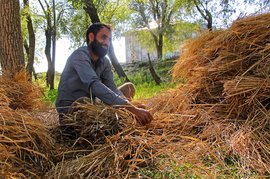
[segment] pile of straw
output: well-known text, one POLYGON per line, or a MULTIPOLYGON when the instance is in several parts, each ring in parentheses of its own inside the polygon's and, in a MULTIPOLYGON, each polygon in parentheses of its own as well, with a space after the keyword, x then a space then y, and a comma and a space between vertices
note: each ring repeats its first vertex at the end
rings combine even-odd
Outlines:
POLYGON ((150 165, 154 159, 153 155, 154 151, 151 147, 151 143, 147 143, 151 140, 148 140, 147 131, 139 126, 136 126, 136 121, 132 115, 125 110, 113 108, 105 105, 95 105, 89 103, 83 104, 77 106, 72 115, 67 116, 62 122, 61 130, 56 130, 62 132, 60 135, 56 133, 59 142, 68 147, 61 155, 63 159, 46 175, 51 178, 62 177, 75 178, 79 177, 86 178, 102 178, 109 177, 118 178, 127 177, 133 174, 140 167, 150 165))
POLYGON ((113 136, 108 136, 104 144, 95 145, 95 149, 87 154, 67 159, 60 162, 46 175, 52 178, 56 178, 60 177, 69 178, 79 178, 77 177, 86 178, 120 178, 129 177, 136 174, 133 173, 141 167, 145 167, 153 163, 154 157, 151 152, 153 150, 144 138, 139 136, 143 133, 139 130, 132 129, 126 130, 113 136))
POLYGON ((22 71, 22 72, 17 73, 13 78, 9 77, 0 77, 0 91, 3 95, 4 93, 8 99, 8 106, 13 109, 22 109, 29 110, 35 108, 39 108, 42 106, 41 97, 41 89, 38 87, 34 85, 29 81, 28 80, 26 73, 22 71))
MULTIPOLYGON (((25 110, 17 110, 11 109, 11 107, 20 108, 30 108, 34 107, 32 103, 25 106, 19 106, 25 104, 24 99, 29 98, 28 94, 32 97, 31 90, 34 94, 34 88, 29 87, 30 82, 24 81, 17 76, 15 81, 18 80, 18 85, 13 81, 8 82, 9 79, 5 79, 1 76, 0 93, 1 98, 0 101, 0 114, 1 118, 0 123, 0 149, 1 153, 0 158, 0 175, 4 178, 10 178, 14 177, 18 178, 39 177, 41 176, 53 166, 52 159, 52 154, 54 141, 46 127, 45 124, 36 119, 31 116, 32 114, 25 110), (16 102, 17 98, 21 101, 16 102)), ((27 102, 35 100, 31 98, 31 100, 27 100, 27 102)))
POLYGON ((0 109, 0 112, 2 120, 0 122, 0 131, 1 135, 0 142, 1 153, 0 162, 1 174, 5 175, 11 173, 15 174, 15 173, 27 176, 34 176, 36 177, 48 170, 52 167, 51 155, 51 151, 53 151, 53 140, 50 136, 49 131, 46 130, 45 125, 34 119, 28 114, 21 114, 27 112, 19 112, 7 109, 0 109))
POLYGON ((135 120, 126 112, 122 110, 118 110, 114 108, 102 104, 96 105, 89 103, 84 104, 80 104, 73 108, 73 113, 65 116, 61 123, 61 126, 57 127, 60 129, 55 131, 60 133, 56 133, 60 141, 59 142, 72 145, 80 145, 84 147, 82 148, 87 148, 87 146, 91 146, 97 144, 101 144, 105 143, 106 137, 110 135, 114 135, 122 131, 127 126, 131 127, 135 125, 135 120))
MULTIPOLYGON (((270 171, 270 137, 269 128, 270 80, 269 76, 270 70, 270 27, 269 23, 270 19, 270 13, 249 17, 235 21, 229 29, 210 32, 206 32, 196 39, 191 40, 185 43, 182 50, 182 55, 173 69, 173 74, 174 80, 185 77, 188 81, 184 87, 177 89, 173 92, 164 94, 149 101, 154 111, 162 111, 179 114, 179 117, 184 114, 194 115, 194 119, 190 121, 188 126, 193 125, 193 132, 190 127, 179 128, 185 133, 188 133, 192 137, 203 143, 208 149, 203 153, 207 155, 211 154, 211 159, 216 158, 218 162, 228 167, 227 156, 231 156, 230 161, 234 162, 238 167, 239 172, 247 173, 248 171, 255 170, 261 175, 269 175, 270 171), (179 103, 180 107, 175 107, 179 103), (166 101, 163 100, 165 95, 166 101), (163 103, 156 102, 163 101, 163 103)), ((187 154, 181 161, 189 161, 187 154)), ((180 147, 181 153, 183 155, 183 147, 180 147)), ((198 163, 202 158, 196 157, 198 163)), ((194 152, 199 148, 195 148, 190 151, 194 152)), ((204 164, 202 168, 207 168, 204 164)), ((192 161, 194 165, 197 162, 192 161)))

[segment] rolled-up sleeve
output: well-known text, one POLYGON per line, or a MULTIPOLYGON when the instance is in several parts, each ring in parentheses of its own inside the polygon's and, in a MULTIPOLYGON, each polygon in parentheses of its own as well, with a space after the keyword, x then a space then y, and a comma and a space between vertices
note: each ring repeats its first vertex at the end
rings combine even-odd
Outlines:
POLYGON ((91 85, 90 87, 93 94, 100 99, 100 100, 109 105, 123 105, 128 103, 128 100, 125 99, 120 96, 114 92, 102 83, 99 81, 94 81, 91 85))

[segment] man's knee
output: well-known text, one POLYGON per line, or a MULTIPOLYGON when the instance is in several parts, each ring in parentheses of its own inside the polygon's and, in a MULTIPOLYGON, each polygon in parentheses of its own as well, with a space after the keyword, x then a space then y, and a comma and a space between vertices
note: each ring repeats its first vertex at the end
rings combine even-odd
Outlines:
POLYGON ((125 83, 118 88, 123 94, 124 96, 130 100, 133 99, 133 98, 135 95, 136 90, 134 84, 130 82, 126 82, 128 83, 125 83))

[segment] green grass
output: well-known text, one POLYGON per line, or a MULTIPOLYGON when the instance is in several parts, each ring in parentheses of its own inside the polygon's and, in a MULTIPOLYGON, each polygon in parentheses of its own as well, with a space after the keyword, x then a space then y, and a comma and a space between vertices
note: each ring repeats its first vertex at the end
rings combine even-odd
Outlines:
POLYGON ((56 89, 50 90, 48 87, 45 91, 45 97, 44 95, 43 100, 46 102, 50 102, 48 103, 54 104, 56 100, 58 92, 58 90, 56 89))
POLYGON ((145 82, 141 84, 137 84, 136 87, 136 94, 134 98, 135 100, 151 98, 152 97, 159 94, 160 93, 171 88, 173 88, 177 85, 176 84, 168 82, 164 82, 159 85, 156 85, 154 81, 147 83, 145 82))
MULTIPOLYGON (((136 89, 136 94, 134 98, 134 100, 145 99, 147 99, 159 94, 160 93, 169 89, 174 88, 175 88, 176 84, 171 82, 171 78, 170 71, 175 63, 175 61, 171 60, 163 60, 157 63, 153 63, 154 68, 161 79, 162 83, 159 85, 156 84, 151 75, 150 71, 148 67, 148 62, 140 62, 135 64, 129 65, 124 66, 124 71, 125 71, 127 75, 129 80, 135 85, 136 89)), ((123 85, 124 81, 123 79, 119 79, 116 73, 115 74, 115 82, 117 86, 123 85)), ((186 81, 181 81, 184 82, 186 81)))
POLYGON ((55 78, 55 86, 54 84, 55 89, 50 90, 49 87, 46 86, 46 73, 38 73, 37 75, 38 79, 36 80, 37 81, 33 80, 34 83, 43 89, 43 96, 42 98, 45 103, 50 103, 48 104, 54 105, 55 102, 57 97, 58 92, 57 91, 58 85, 60 78, 60 74, 56 73, 55 78))

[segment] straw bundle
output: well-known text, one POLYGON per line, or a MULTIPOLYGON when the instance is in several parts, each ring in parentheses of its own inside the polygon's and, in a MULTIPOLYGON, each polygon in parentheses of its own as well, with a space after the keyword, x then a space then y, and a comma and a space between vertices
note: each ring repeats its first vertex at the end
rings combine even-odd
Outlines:
POLYGON ((136 121, 132 115, 126 111, 121 109, 118 109, 103 105, 95 105, 89 103, 85 104, 77 105, 72 115, 67 116, 62 122, 61 130, 62 132, 58 138, 60 142, 69 146, 69 149, 62 152, 62 161, 57 164, 46 176, 53 178, 66 177, 72 178, 76 177, 89 178, 102 178, 107 177, 112 178, 125 177, 129 176, 140 167, 149 165, 154 160, 153 153, 152 144, 158 142, 153 140, 153 139, 146 130, 136 125, 136 121))
MULTIPOLYGON (((149 101, 153 110, 160 109, 169 109, 173 116, 173 112, 180 117, 195 114, 194 120, 189 120, 190 125, 186 126, 179 126, 181 131, 193 138, 200 141, 208 146, 208 150, 201 152, 205 155, 210 152, 217 158, 216 162, 221 163, 227 167, 226 156, 231 156, 230 159, 239 166, 238 172, 246 174, 251 167, 262 175, 269 175, 270 171, 270 164, 269 103, 270 96, 269 89, 270 83, 269 79, 270 39, 270 13, 268 13, 235 21, 229 29, 203 33, 200 37, 189 41, 183 45, 182 55, 173 69, 173 76, 175 81, 184 77, 188 79, 188 83, 182 88, 177 89, 172 95, 166 95, 166 100, 161 95, 149 101), (175 107, 177 104, 186 106, 179 108, 175 107), (172 105, 166 101, 174 102, 172 105), (176 96, 183 96, 183 99, 176 96), (188 96, 190 100, 185 97, 188 96)), ((188 145, 191 150, 181 147, 172 151, 179 153, 183 156, 182 162, 191 161, 192 157, 187 156, 194 156, 183 151, 187 150, 196 153, 195 146, 192 150, 193 145, 188 145)), ((200 163, 200 156, 191 162, 198 167, 207 168, 203 163, 200 163)), ((160 115, 164 111, 159 111, 160 115)))
POLYGON ((106 136, 116 134, 122 130, 122 129, 128 125, 131 127, 135 125, 135 119, 131 117, 128 113, 122 110, 118 110, 109 106, 104 105, 100 104, 101 105, 96 105, 89 103, 84 104, 80 104, 73 107, 73 113, 66 116, 65 117, 61 124, 56 132, 60 141, 62 143, 73 145, 82 146, 87 149, 86 145, 90 147, 95 144, 101 144, 105 142, 106 136))
POLYGON ((31 109, 36 108, 39 102, 39 93, 38 88, 33 86, 27 79, 24 73, 18 73, 14 78, 2 77, 0 79, 0 114, 1 118, 0 123, 0 148, 1 152, 0 159, 0 175, 4 178, 18 178, 39 177, 43 175, 46 171, 50 169, 53 164, 51 159, 53 146, 54 142, 49 133, 44 123, 32 117, 28 111, 24 110, 12 110, 15 109, 31 109))
POLYGON ((130 129, 118 134, 111 137, 106 137, 106 143, 98 146, 94 151, 87 155, 71 160, 65 160, 57 164, 47 175, 51 178, 57 178, 61 177, 68 178, 123 178, 130 176, 132 176, 134 171, 138 170, 139 166, 140 167, 146 166, 152 158, 150 149, 148 143, 138 136, 140 132, 134 129, 130 129))
POLYGON ((1 121, 0 122, 0 146, 1 150, 0 163, 0 172, 3 176, 12 174, 16 175, 18 174, 26 176, 37 177, 52 166, 51 157, 50 151, 53 151, 53 140, 50 136, 43 123, 33 119, 26 111, 14 111, 9 108, 0 108, 1 121))
POLYGON ((13 78, 5 77, 0 77, 0 87, 2 95, 4 94, 9 100, 8 103, 9 103, 9 107, 13 109, 27 109, 25 110, 42 107, 41 106, 41 92, 40 88, 34 85, 30 82, 27 79, 26 73, 24 72, 18 72, 13 78))
POLYGON ((157 96, 152 97, 152 98, 147 101, 147 106, 152 109, 150 110, 154 113, 159 112, 161 111, 163 113, 172 113, 184 111, 189 109, 190 108, 190 104, 194 98, 188 91, 190 90, 184 86, 180 85, 175 89, 171 89, 162 93, 157 96), (182 91, 185 91, 185 93, 180 92, 182 91), (182 89, 186 88, 185 89, 185 90, 182 89))
POLYGON ((219 102, 223 99, 222 95, 223 91, 223 80, 229 80, 237 76, 253 75, 258 77, 265 78, 269 71, 269 65, 267 61, 269 58, 269 47, 270 39, 269 41, 270 34, 268 22, 270 18, 270 14, 265 14, 259 16, 246 18, 235 22, 228 30, 213 32, 208 32, 204 34, 199 38, 189 42, 184 45, 183 54, 175 66, 173 72, 173 77, 176 79, 184 76, 189 79, 189 84, 193 84, 193 92, 198 92, 199 94, 197 103, 219 102), (194 53, 195 48, 198 52, 194 53))
POLYGON ((10 101, 8 97, 6 96, 5 91, 4 89, 0 87, 0 106, 3 107, 7 107, 9 105, 10 101))

